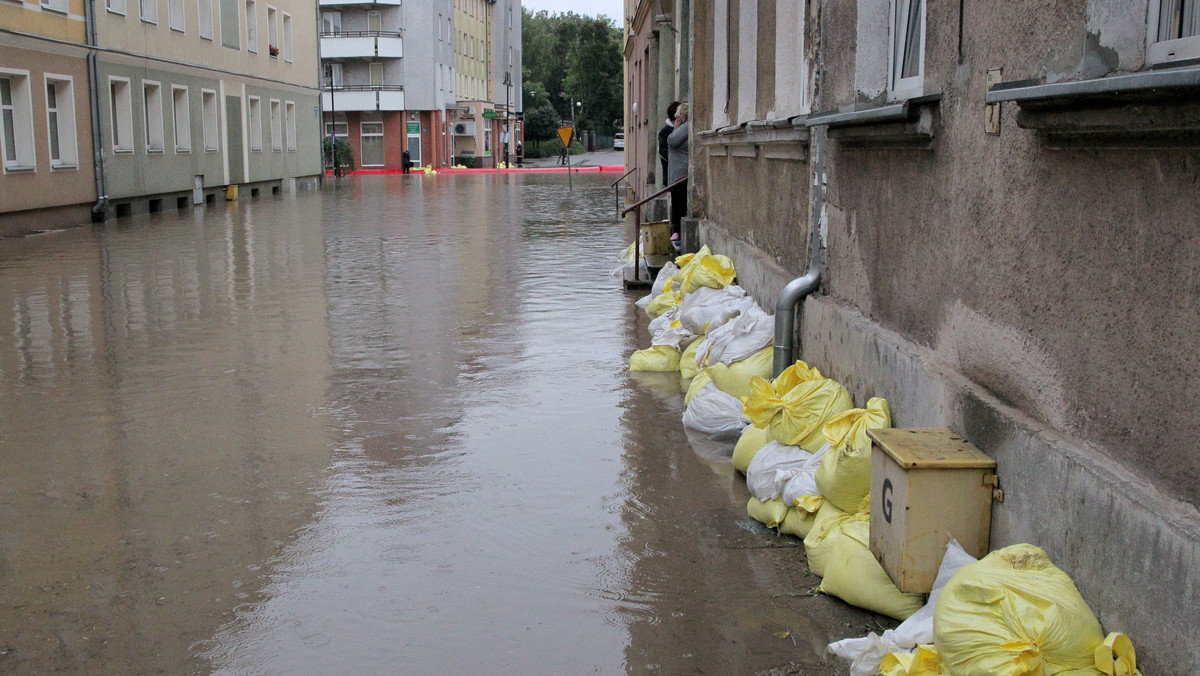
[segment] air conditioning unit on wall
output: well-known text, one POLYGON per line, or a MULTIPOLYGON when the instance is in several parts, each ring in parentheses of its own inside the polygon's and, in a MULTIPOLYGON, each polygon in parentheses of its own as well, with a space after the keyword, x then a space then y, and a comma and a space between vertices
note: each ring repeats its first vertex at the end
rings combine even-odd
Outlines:
POLYGON ((456 122, 453 126, 453 132, 455 135, 470 136, 476 135, 476 123, 473 121, 467 121, 465 122, 456 122))

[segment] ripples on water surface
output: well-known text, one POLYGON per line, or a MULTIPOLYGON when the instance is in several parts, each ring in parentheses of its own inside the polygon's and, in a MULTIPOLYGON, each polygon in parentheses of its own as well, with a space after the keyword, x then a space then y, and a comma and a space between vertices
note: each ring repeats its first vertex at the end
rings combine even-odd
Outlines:
POLYGON ((0 671, 279 673, 677 673, 703 664, 731 674, 774 659, 740 637, 764 635, 791 621, 744 589, 778 575, 750 568, 714 525, 744 519, 744 494, 723 463, 701 461, 679 428, 679 384, 671 379, 633 382, 624 371, 627 354, 645 342, 644 322, 608 271, 627 240, 613 214, 612 175, 578 175, 571 193, 560 176, 363 176, 316 193, 274 197, 0 243, 0 511, 0 570, 6 580, 0 618, 0 671))

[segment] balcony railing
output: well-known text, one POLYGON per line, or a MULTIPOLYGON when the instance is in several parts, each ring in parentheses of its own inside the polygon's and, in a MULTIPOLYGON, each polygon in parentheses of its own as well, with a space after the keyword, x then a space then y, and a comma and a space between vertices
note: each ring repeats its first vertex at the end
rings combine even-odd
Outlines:
POLYGON ((387 85, 353 84, 340 84, 332 86, 326 84, 321 88, 325 91, 330 91, 339 92, 344 91, 351 92, 374 91, 404 91, 404 86, 399 84, 387 85))
POLYGON ((403 36, 401 31, 336 31, 334 32, 321 32, 319 37, 328 38, 350 38, 373 37, 398 38, 403 36))

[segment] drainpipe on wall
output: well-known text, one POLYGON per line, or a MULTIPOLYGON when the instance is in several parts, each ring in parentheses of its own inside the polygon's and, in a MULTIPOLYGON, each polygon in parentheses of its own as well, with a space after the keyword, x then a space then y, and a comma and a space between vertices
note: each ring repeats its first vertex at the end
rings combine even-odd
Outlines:
POLYGON ((815 136, 813 140, 814 170, 809 263, 804 275, 788 283, 781 292, 775 308, 775 323, 773 376, 777 376, 795 361, 795 353, 799 347, 796 340, 795 318, 799 305, 820 286, 822 262, 821 257, 821 233, 823 229, 825 180, 824 175, 824 160, 826 136, 826 126, 819 126, 812 129, 815 136))
MULTIPOLYGON (((89 49, 87 60, 89 85, 90 111, 94 161, 94 174, 98 199, 91 209, 91 218, 94 223, 104 222, 107 202, 105 172, 105 158, 101 133, 100 114, 100 95, 98 79, 97 52, 93 49, 89 49)), ((87 0, 84 4, 88 46, 94 48, 98 45, 94 0, 87 0)))

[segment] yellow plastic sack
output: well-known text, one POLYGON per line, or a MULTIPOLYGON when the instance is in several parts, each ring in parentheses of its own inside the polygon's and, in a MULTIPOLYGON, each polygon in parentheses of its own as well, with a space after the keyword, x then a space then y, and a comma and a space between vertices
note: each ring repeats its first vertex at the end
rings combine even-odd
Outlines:
POLYGON ((776 498, 763 502, 751 496, 747 505, 747 511, 749 516, 770 528, 778 528, 785 519, 789 509, 780 499, 776 498))
POLYGON ((751 394, 745 402, 745 415, 757 426, 769 428, 776 440, 787 445, 799 446, 809 452, 816 453, 825 443, 822 428, 833 417, 853 407, 849 392, 840 384, 828 378, 801 382, 785 393, 780 395, 771 383, 760 377, 751 380, 751 394))
POLYGON ((703 335, 693 340, 683 352, 680 359, 680 371, 682 379, 690 379, 694 378, 699 368, 696 363, 695 357, 698 345, 703 339, 703 335))
POLYGON ((783 395, 800 383, 812 380, 819 380, 823 378, 818 369, 809 367, 804 361, 799 360, 787 368, 771 382, 777 394, 783 395))
POLYGON ((1131 641, 1124 633, 1112 632, 1094 652, 1096 669, 1106 676, 1141 676, 1141 672, 1137 668, 1135 651, 1131 641))
POLYGON ((823 496, 815 495, 802 495, 793 500, 792 507, 815 514, 828 502, 823 496))
POLYGON ((711 376, 718 389, 742 400, 751 394, 750 383, 753 378, 765 379, 770 376, 773 366, 773 346, 767 346, 747 358, 729 365, 719 362, 713 364, 708 367, 711 376))
POLYGON ((1070 673, 1074 676, 1101 675, 1096 666, 1097 648, 1102 647, 1105 639, 1098 621, 1068 575, 1054 565, 1043 550, 1030 544, 1018 544, 993 552, 977 562, 966 565, 946 584, 936 602, 934 617, 934 637, 947 672, 953 676, 1051 676, 1070 673))
POLYGON ((871 476, 871 442, 865 430, 891 427, 890 412, 886 399, 872 398, 865 409, 851 409, 832 418, 823 428, 822 435, 832 447, 824 454, 815 476, 816 484, 822 495, 841 509, 849 511, 855 509, 870 490, 871 476))
POLYGON ((815 524, 816 514, 799 508, 790 508, 787 512, 785 517, 779 528, 779 532, 785 534, 789 534, 802 539, 805 538, 815 524))
POLYGON ((633 371, 652 371, 657 372, 678 371, 680 361, 680 353, 676 348, 666 345, 659 345, 635 352, 629 359, 629 369, 633 371))
POLYGON ((700 369, 692 379, 685 397, 685 404, 689 404, 699 391, 712 382, 707 369, 700 369))
POLYGON ((870 550, 869 521, 849 519, 830 531, 825 540, 828 549, 820 591, 840 598, 850 604, 900 620, 906 619, 925 605, 925 595, 918 593, 904 593, 899 590, 870 550))
POLYGON ((918 645, 915 651, 911 653, 905 652, 894 653, 884 656, 881 662, 880 671, 880 676, 943 676, 943 666, 935 645, 918 645))
POLYGON ((725 256, 712 254, 708 247, 704 246, 696 253, 677 257, 676 262, 680 269, 676 276, 680 281, 680 297, 685 296, 703 286, 720 289, 732 282, 737 275, 731 260, 725 256))
POLYGON ((824 576, 830 551, 829 535, 841 525, 850 520, 868 520, 870 515, 854 515, 839 509, 826 501, 816 513, 812 527, 805 537, 804 542, 809 569, 819 576, 824 576))
POLYGON ((735 446, 732 456, 732 464, 735 470, 744 475, 750 463, 761 448, 774 439, 766 429, 750 425, 743 430, 735 446))
POLYGON ((663 291, 650 302, 646 309, 647 314, 652 318, 657 318, 673 306, 678 305, 681 301, 681 296, 673 289, 674 283, 669 279, 663 291))

